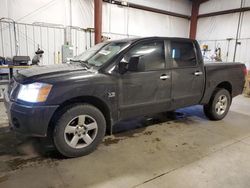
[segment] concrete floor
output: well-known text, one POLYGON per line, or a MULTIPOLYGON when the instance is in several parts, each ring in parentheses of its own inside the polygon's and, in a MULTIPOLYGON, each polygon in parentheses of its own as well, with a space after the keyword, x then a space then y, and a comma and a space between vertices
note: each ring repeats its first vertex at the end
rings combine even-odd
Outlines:
POLYGON ((239 95, 234 101, 228 115, 224 120, 216 122, 209 121, 204 117, 201 106, 196 106, 179 110, 177 113, 168 114, 164 113, 155 115, 151 117, 139 118, 124 122, 119 123, 116 127, 116 134, 106 137, 102 145, 93 153, 84 157, 72 159, 62 159, 45 140, 34 139, 16 136, 6 128, 7 122, 2 103, 0 106, 0 187, 7 188, 12 187, 27 188, 31 187, 38 188, 74 187, 72 188, 85 187, 94 187, 123 188, 136 187, 140 188, 145 187, 168 187, 172 188, 179 187, 191 188, 208 187, 229 188, 233 187, 250 188, 250 98, 245 98, 239 95))

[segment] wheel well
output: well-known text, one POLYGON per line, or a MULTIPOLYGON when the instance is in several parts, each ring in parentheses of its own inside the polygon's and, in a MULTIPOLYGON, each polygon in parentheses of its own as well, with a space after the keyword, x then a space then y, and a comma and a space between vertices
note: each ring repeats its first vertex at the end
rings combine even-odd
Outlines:
POLYGON ((232 95, 232 85, 228 82, 223 82, 219 84, 218 84, 216 88, 222 88, 228 90, 231 95, 232 95))
POLYGON ((65 110, 69 108, 71 106, 78 103, 85 103, 90 104, 94 106, 100 110, 103 114, 105 118, 106 122, 106 133, 110 133, 111 131, 111 121, 110 110, 108 106, 101 100, 95 97, 89 96, 84 96, 82 97, 78 97, 70 99, 62 103, 57 109, 53 115, 50 121, 48 129, 48 134, 52 134, 51 133, 54 127, 56 118, 59 115, 65 112, 65 110))

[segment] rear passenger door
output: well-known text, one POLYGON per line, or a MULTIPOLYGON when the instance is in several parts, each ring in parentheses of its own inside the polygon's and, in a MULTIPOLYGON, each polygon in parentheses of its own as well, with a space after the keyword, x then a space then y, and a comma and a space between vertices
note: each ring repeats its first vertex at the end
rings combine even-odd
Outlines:
POLYGON ((198 62, 195 45, 191 40, 171 40, 170 49, 171 53, 172 65, 172 91, 171 95, 172 101, 172 106, 174 109, 187 106, 192 105, 199 103, 201 98, 203 94, 204 80, 204 72, 203 67, 200 62, 198 62))

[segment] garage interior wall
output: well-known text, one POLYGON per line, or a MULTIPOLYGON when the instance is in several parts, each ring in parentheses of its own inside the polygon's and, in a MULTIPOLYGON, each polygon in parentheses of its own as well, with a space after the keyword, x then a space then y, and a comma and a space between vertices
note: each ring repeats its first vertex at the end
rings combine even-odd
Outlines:
MULTIPOLYGON (((206 44, 208 45, 210 50, 212 51, 216 48, 220 47, 222 50, 222 61, 233 61, 234 52, 236 40, 237 31, 237 27, 240 13, 232 13, 223 15, 209 17, 199 18, 198 22, 197 33, 197 39, 201 45, 206 44)), ((249 70, 250 68, 250 55, 249 51, 250 45, 250 28, 249 24, 250 16, 250 11, 242 12, 242 16, 239 31, 238 40, 241 44, 237 46, 236 58, 236 62, 242 62, 246 64, 249 70)), ((199 15, 214 12, 233 9, 240 8, 241 6, 241 0, 211 0, 200 5, 199 15)), ((250 0, 243 0, 243 7, 250 7, 250 0)))
MULTIPOLYGON (((0 18, 5 17, 11 18, 18 23, 27 23, 25 24, 39 23, 52 25, 56 24, 56 28, 52 27, 47 27, 18 25, 18 55, 28 55, 32 58, 38 46, 45 51, 44 55, 43 64, 49 64, 59 62, 58 58, 60 55, 61 47, 65 42, 65 35, 64 30, 59 27, 71 26, 83 28, 94 28, 94 4, 93 0, 38 0, 34 1, 26 0, 1 0, 0 6, 1 6, 0 18)), ((189 33, 189 27, 190 21, 187 19, 175 17, 127 7, 123 7, 103 2, 103 35, 115 39, 128 37, 145 36, 165 36, 188 37, 189 33)), ((159 0, 155 1, 149 0, 128 0, 132 3, 191 16, 191 1, 187 0, 159 0)), ((13 25, 2 23, 1 30, 0 45, 0 56, 11 57, 15 54, 15 49, 13 29, 13 25)), ((76 29, 71 32, 70 38, 74 51, 74 56, 90 47, 94 42, 93 37, 76 29)))
MULTIPOLYGON (((86 32, 83 32, 82 28, 93 28, 93 17, 94 5, 92 0, 37 0, 33 1, 29 0, 1 0, 0 6, 1 10, 0 14, 0 18, 12 18, 17 24, 16 28, 18 45, 18 55, 28 55, 32 58, 38 47, 45 51, 43 60, 43 64, 51 64, 60 62, 61 50, 62 46, 65 42, 67 36, 66 36, 64 28, 67 26, 75 26, 71 31, 70 40, 74 50, 74 55, 76 55, 90 47, 94 42, 86 32)), ((0 22, 0 56, 11 57, 15 55, 14 32, 13 24, 2 22, 0 22)))
MULTIPOLYGON (((190 21, 183 18, 179 18, 162 14, 126 7, 119 6, 114 4, 104 3, 103 10, 103 34, 113 39, 128 37, 145 36, 158 36, 181 37, 189 37, 189 29, 190 21)), ((129 2, 150 7, 167 11, 174 12, 190 16, 191 12, 191 2, 186 0, 159 0, 155 1, 145 0, 131 0, 127 2, 129 2)))

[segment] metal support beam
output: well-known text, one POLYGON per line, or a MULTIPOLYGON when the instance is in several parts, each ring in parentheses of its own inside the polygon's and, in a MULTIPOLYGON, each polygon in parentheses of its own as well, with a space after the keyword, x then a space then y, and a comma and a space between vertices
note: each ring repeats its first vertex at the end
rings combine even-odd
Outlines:
POLYGON ((190 17, 189 15, 186 15, 178 13, 168 11, 159 9, 146 6, 133 3, 128 2, 127 1, 124 5, 122 1, 114 0, 102 0, 106 3, 109 3, 117 5, 123 7, 128 7, 136 9, 141 10, 147 11, 155 13, 167 15, 171 16, 176 17, 187 19, 188 19, 189 21, 190 17))
POLYGON ((95 44, 97 44, 101 42, 102 41, 101 37, 102 33, 102 8, 103 0, 94 0, 94 21, 95 37, 95 44))
POLYGON ((204 3, 205 2, 209 0, 192 0, 192 7, 191 18, 190 29, 190 33, 189 37, 192 39, 195 39, 196 38, 197 26, 198 18, 199 14, 199 10, 200 4, 204 3))
MULTIPOLYGON (((235 49, 234 50, 233 62, 235 62, 236 58, 237 47, 238 45, 238 41, 240 33, 240 28, 242 23, 241 22, 242 18, 243 19, 242 11, 241 13, 240 11, 238 21, 238 25, 236 35, 235 49)), ((241 1, 241 7, 240 7, 242 10, 243 6, 244 1, 242 0, 241 1)))
POLYGON ((191 16, 190 31, 189 36, 191 39, 195 39, 196 37, 197 28, 198 16, 200 3, 197 1, 193 1, 192 4, 192 11, 191 16))
POLYGON ((241 8, 233 9, 221 11, 208 13, 204 14, 201 14, 197 17, 202 18, 216 16, 228 14, 243 12, 250 11, 250 7, 245 7, 241 8))

